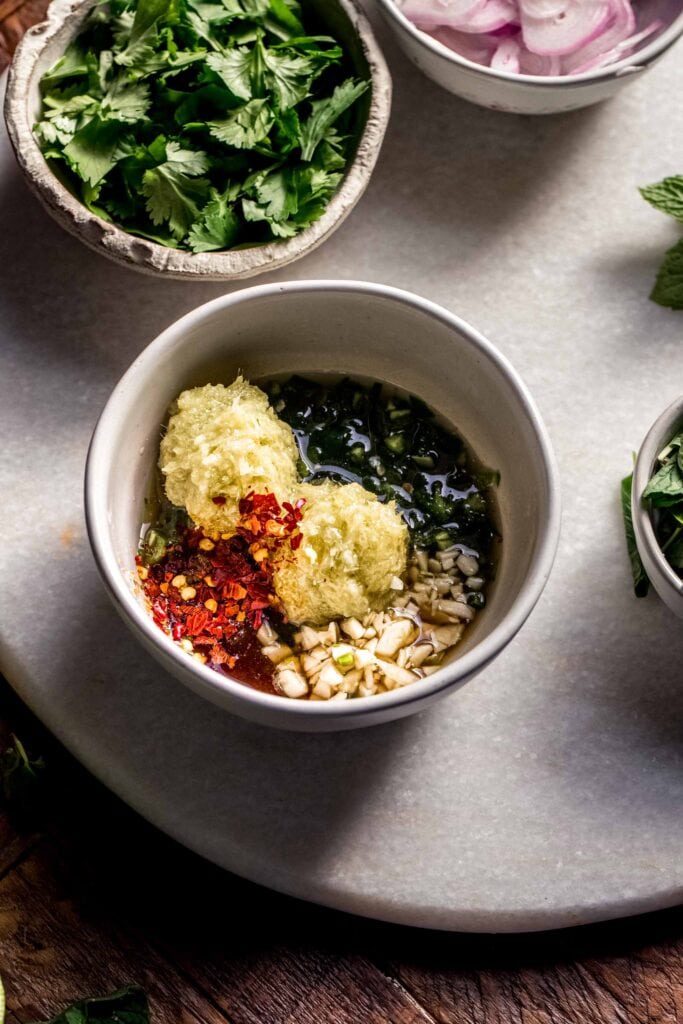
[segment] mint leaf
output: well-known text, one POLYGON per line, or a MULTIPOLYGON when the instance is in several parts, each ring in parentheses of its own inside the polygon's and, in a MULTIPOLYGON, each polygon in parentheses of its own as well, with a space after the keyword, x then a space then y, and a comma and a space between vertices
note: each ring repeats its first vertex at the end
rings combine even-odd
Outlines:
POLYGON ((352 79, 348 79, 334 90, 332 98, 316 101, 311 104, 312 111, 308 119, 302 126, 302 158, 306 161, 312 160, 317 146, 323 139, 328 131, 337 120, 368 88, 368 82, 357 82, 352 79))
POLYGON ((677 310, 683 309, 683 238, 675 246, 668 250, 659 271, 650 298, 662 306, 677 310))
POLYGON ((190 247, 194 253, 229 249, 235 242, 239 233, 240 221, 226 195, 222 196, 215 194, 203 210, 200 219, 195 222, 190 231, 187 240, 190 247))
POLYGON ((673 459, 664 463, 651 478, 643 494, 643 499, 650 499, 655 507, 665 507, 683 502, 683 475, 679 467, 677 459, 673 459))
POLYGON ((640 188, 641 195, 655 208, 673 217, 683 223, 683 175, 665 178, 658 183, 640 188))
POLYGON ((142 190, 146 198, 146 207, 154 225, 168 223, 171 232, 177 239, 182 239, 199 216, 201 202, 208 197, 208 181, 196 177, 208 169, 208 159, 205 153, 181 149, 175 142, 167 145, 167 158, 165 162, 144 172, 142 190))
POLYGON ((273 116, 265 99, 254 99, 230 114, 225 120, 207 122, 212 136, 218 140, 236 148, 252 148, 267 137, 273 122, 273 116))
POLYGON ((643 597, 647 595, 649 588, 649 582, 637 548, 633 524, 631 502, 633 473, 622 480, 621 487, 621 502, 627 548, 633 580, 635 597, 643 597))

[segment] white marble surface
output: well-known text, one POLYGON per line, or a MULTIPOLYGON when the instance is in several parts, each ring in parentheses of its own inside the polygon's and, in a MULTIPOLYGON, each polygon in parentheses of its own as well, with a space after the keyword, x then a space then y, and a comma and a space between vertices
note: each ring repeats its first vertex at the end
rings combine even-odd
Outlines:
POLYGON ((683 893, 683 633, 658 598, 633 599, 618 507, 618 484, 650 422, 682 389, 679 373, 683 317, 649 304, 647 294, 658 259, 680 231, 640 199, 635 186, 681 170, 683 48, 610 104, 550 119, 524 118, 477 109, 439 90, 406 63, 379 27, 395 76, 395 105, 387 142, 370 189, 351 217, 322 249, 274 278, 361 277, 413 289, 461 314, 494 340, 526 378, 544 414, 560 461, 565 505, 562 544, 552 580, 526 628, 494 664, 465 689, 419 717, 356 733, 316 736, 268 731, 217 712, 160 670, 127 633, 103 593, 88 550, 82 518, 82 472, 89 436, 109 390, 136 353, 173 318, 226 288, 150 280, 98 258, 53 224, 21 182, 4 134, 0 138, 0 483, 3 529, 0 601, 0 665, 21 696, 90 769, 152 821, 211 860, 274 888, 355 912, 417 925, 474 930, 523 930, 583 922, 674 904, 683 893))

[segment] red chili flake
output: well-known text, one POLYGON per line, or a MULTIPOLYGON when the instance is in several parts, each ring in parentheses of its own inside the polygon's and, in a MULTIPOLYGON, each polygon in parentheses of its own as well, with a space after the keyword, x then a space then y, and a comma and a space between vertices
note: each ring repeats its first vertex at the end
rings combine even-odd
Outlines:
MULTIPOLYGON (((299 529, 304 501, 278 503, 274 493, 258 494, 251 492, 239 502, 240 521, 235 536, 217 541, 210 552, 201 551, 202 531, 188 527, 179 529, 178 539, 169 546, 163 559, 152 567, 142 585, 150 604, 154 622, 177 641, 185 637, 203 653, 211 667, 219 671, 229 671, 244 682, 272 692, 273 665, 263 654, 255 634, 267 612, 269 619, 284 619, 284 613, 273 588, 273 555, 287 544, 295 552, 303 540, 299 529), (183 575, 196 594, 190 601, 183 601, 177 588, 168 585, 176 575, 183 575), (204 607, 208 600, 216 603, 215 613, 204 607)), ((211 500, 217 505, 225 505, 227 498, 219 495, 211 500)))

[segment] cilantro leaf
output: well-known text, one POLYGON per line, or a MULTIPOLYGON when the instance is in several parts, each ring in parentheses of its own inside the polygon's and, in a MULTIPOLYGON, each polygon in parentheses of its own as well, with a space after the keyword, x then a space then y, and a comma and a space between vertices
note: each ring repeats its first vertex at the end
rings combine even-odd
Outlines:
POLYGON ((311 161, 318 145, 323 139, 327 132, 344 112, 368 89, 368 83, 348 79, 334 90, 333 95, 328 99, 316 101, 311 104, 312 111, 308 119, 302 126, 302 158, 306 161, 311 161))
POLYGON ((86 55, 77 41, 76 41, 71 43, 64 54, 48 72, 43 75, 40 81, 41 91, 45 94, 57 83, 69 78, 82 76, 87 74, 86 55))
POLYGON ((188 244, 194 253, 228 249, 234 244, 239 234, 240 222, 227 195, 215 194, 202 211, 202 215, 193 225, 188 235, 188 244))
POLYGON ((658 272, 655 284, 651 293, 650 298, 657 303, 662 306, 677 310, 683 309, 683 237, 677 244, 667 251, 663 262, 658 272))
POLYGON ((180 240, 186 235, 194 221, 199 218, 201 201, 207 199, 209 186, 207 180, 195 177, 208 170, 208 159, 205 153, 182 149, 175 143, 168 143, 166 161, 144 172, 142 190, 146 198, 146 206, 153 224, 168 223, 171 233, 180 240))
POLYGON ((305 57, 264 49, 264 61, 266 69, 266 78, 278 101, 280 109, 285 110, 296 105, 308 95, 309 87, 315 68, 311 61, 305 57))
POLYGON ((284 171, 276 171, 263 179, 256 187, 256 194, 259 204, 263 207, 266 218, 280 221, 286 220, 297 211, 298 205, 296 190, 292 188, 291 175, 284 171))
POLYGON ((655 208, 673 217, 683 223, 683 175, 666 178, 655 184, 639 188, 641 195, 655 208))
POLYGON ((207 63, 210 68, 217 73, 222 80, 235 96, 248 101, 252 99, 253 94, 251 82, 252 58, 252 50, 247 47, 236 47, 224 54, 212 53, 207 58, 207 63))
POLYGON ((116 122, 104 121, 96 116, 77 132, 64 148, 63 152, 72 168, 87 184, 94 186, 105 177, 117 162, 117 143, 121 128, 116 122))
POLYGON ((130 41, 134 43, 146 36, 162 17, 169 12, 171 0, 138 0, 131 32, 130 41))
POLYGON ((304 28, 300 19, 300 4, 295 4, 289 5, 283 0, 271 0, 269 5, 271 15, 283 26, 296 36, 302 36, 304 33, 304 28))
POLYGON ((207 122, 211 133, 218 140, 236 148, 253 148, 267 137, 274 120, 273 115, 265 99, 254 99, 234 111, 224 120, 207 122))
POLYGON ((103 118, 108 118, 126 123, 136 123, 145 117, 150 104, 149 91, 148 86, 142 83, 134 83, 122 78, 117 78, 103 98, 100 110, 103 118))

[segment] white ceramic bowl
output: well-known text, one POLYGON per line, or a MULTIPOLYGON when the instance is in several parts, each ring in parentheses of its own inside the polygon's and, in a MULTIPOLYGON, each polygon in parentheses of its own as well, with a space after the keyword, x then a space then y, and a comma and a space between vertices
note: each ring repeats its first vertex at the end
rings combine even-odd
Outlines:
POLYGON ((46 21, 28 31, 17 49, 10 69, 5 104, 5 116, 11 143, 28 184, 54 218, 89 247, 119 263, 147 273, 188 280, 233 280, 246 278, 287 265, 314 249, 336 230, 357 203, 368 184, 382 144, 391 108, 391 80, 385 61, 371 29, 356 0, 306 0, 306 5, 314 10, 346 48, 357 75, 371 80, 371 89, 359 101, 358 144, 341 185, 320 219, 292 238, 241 250, 193 254, 173 249, 132 235, 92 214, 57 178, 43 157, 32 131, 40 110, 39 80, 44 72, 55 63, 78 32, 85 17, 98 0, 53 0, 49 7, 46 21))
POLYGON ((412 714, 463 684, 491 662, 517 633, 540 596, 550 573, 558 540, 560 511, 557 471, 547 434, 526 388, 508 362, 478 332, 442 308, 412 294, 381 285, 344 281, 307 281, 256 287, 229 294, 197 308, 172 325, 144 350, 117 385, 95 430, 87 461, 85 497, 88 533, 97 564, 113 601, 134 633, 163 665, 196 692, 228 710, 264 724, 298 730, 329 731, 373 724, 412 714), (399 691, 341 702, 298 701, 262 693, 203 666, 173 643, 154 623, 141 603, 135 582, 134 559, 144 515, 143 502, 157 458, 161 430, 170 402, 187 386, 233 380, 239 369, 251 380, 286 373, 334 373, 383 380, 421 397, 459 429, 483 463, 500 469, 499 507, 503 538, 501 559, 487 606, 456 651, 458 655, 436 673, 399 691))
POLYGON ((647 575, 653 587, 664 602, 679 618, 683 618, 683 582, 668 562, 658 543, 654 528, 652 511, 641 497, 654 470, 657 457, 671 439, 683 426, 683 396, 671 404, 653 424, 640 447, 634 468, 631 507, 636 544, 647 575))
POLYGON ((532 76, 499 71, 474 63, 455 53, 419 29, 405 17, 394 0, 378 0, 382 12, 407 56, 430 78, 449 91, 476 104, 503 111, 535 115, 561 112, 588 106, 610 97, 657 61, 683 33, 683 10, 680 0, 636 0, 638 24, 644 26, 658 17, 665 26, 660 33, 630 57, 625 58, 608 69, 588 72, 574 76, 532 76))

